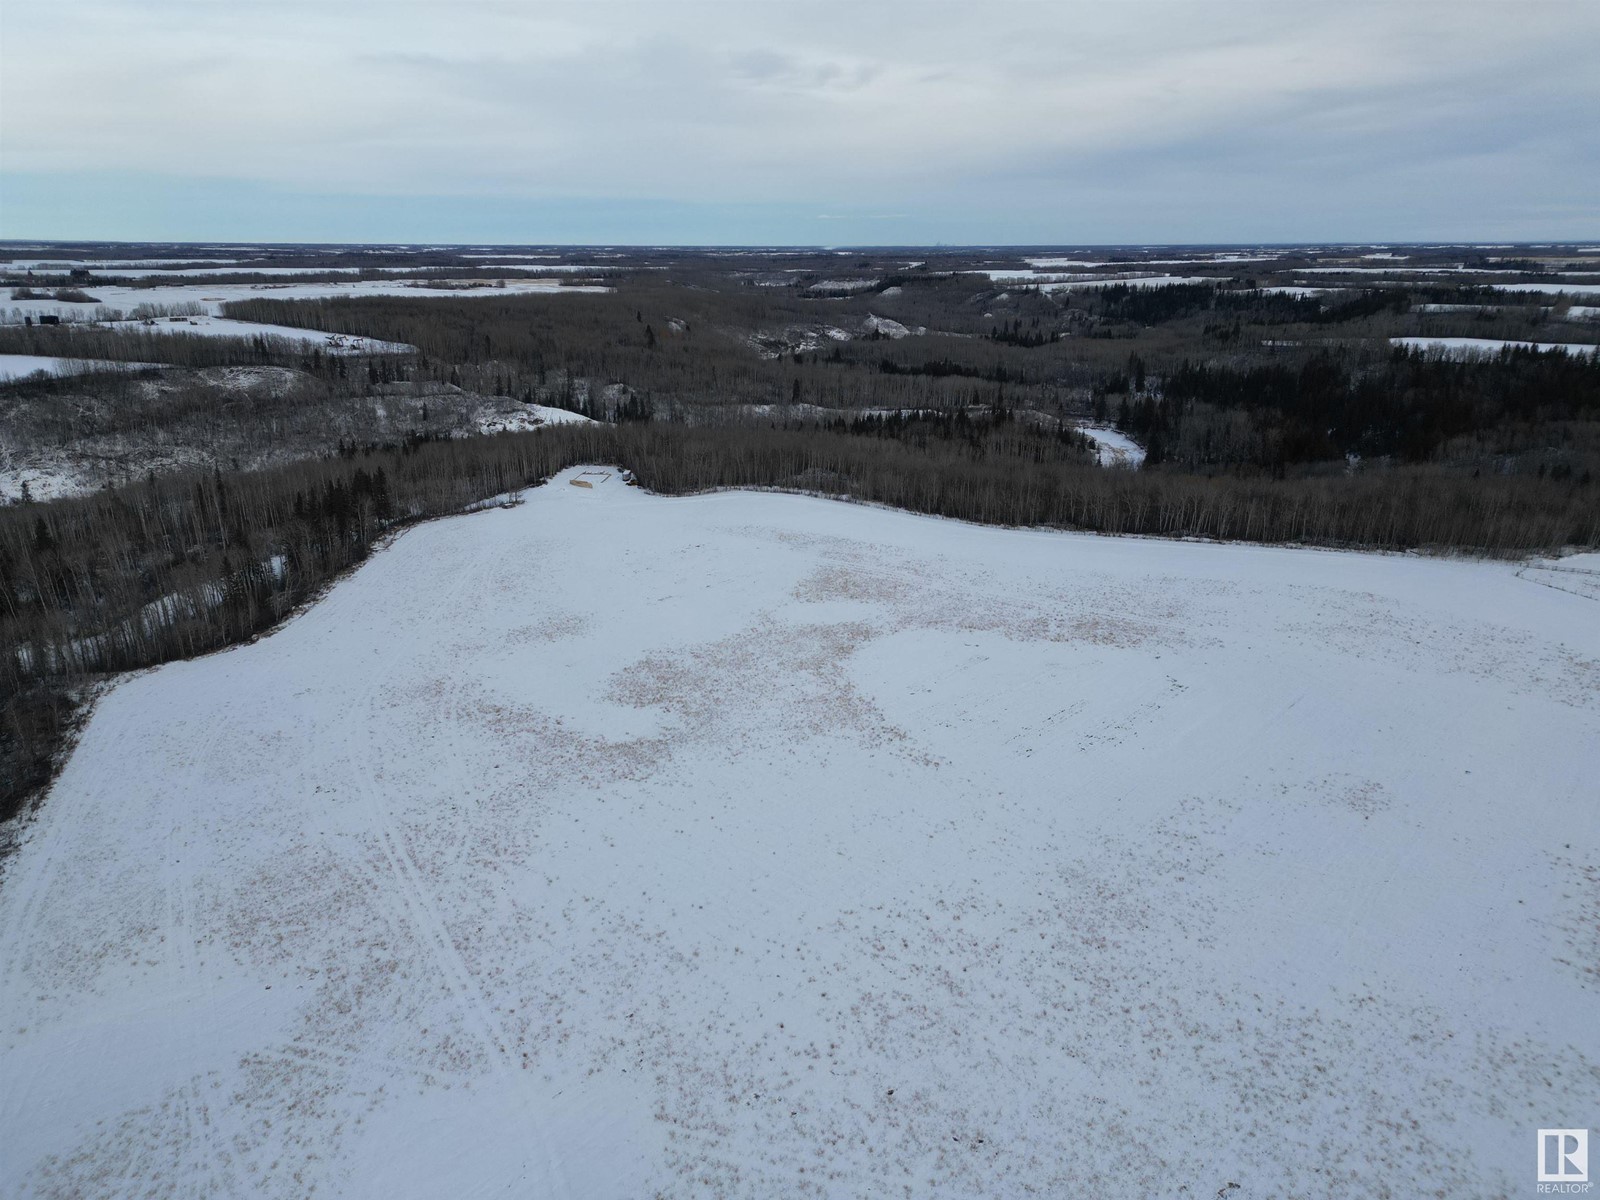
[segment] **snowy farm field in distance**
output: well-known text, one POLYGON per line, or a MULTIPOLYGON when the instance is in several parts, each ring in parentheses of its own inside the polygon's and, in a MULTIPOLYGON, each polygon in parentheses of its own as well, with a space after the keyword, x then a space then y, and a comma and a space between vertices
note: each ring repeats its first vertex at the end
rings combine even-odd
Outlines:
POLYGON ((0 1196, 541 1196, 1487 1196, 1526 1186, 1536 1127, 1587 1123, 1600 1105, 1600 808, 1600 636, 1594 555, 1538 565, 1009 531, 812 498, 739 492, 661 499, 597 467, 528 492, 523 504, 414 527, 277 632, 251 645, 125 678, 104 697, 0 885, 0 1196))
POLYGON ((559 279, 536 278, 504 280, 501 286, 446 287, 426 286, 417 281, 290 282, 271 284, 212 284, 172 283, 154 287, 104 286, 94 283, 92 301, 70 301, 43 295, 36 298, 0 300, 0 314, 10 324, 21 324, 25 319, 51 315, 71 322, 115 321, 134 314, 141 304, 198 309, 215 316, 227 302, 256 299, 292 300, 395 296, 448 299, 532 294, 559 295, 604 292, 607 288, 595 285, 562 286, 559 279))

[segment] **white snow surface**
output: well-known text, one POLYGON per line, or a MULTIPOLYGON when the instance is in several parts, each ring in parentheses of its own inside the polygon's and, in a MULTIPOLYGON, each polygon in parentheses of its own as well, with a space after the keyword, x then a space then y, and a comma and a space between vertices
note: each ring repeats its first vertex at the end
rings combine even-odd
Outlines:
POLYGON ((1041 291, 1056 291, 1080 288, 1097 289, 1122 285, 1139 288, 1164 286, 1180 284, 1221 284, 1226 282, 1224 278, 1207 276, 1182 276, 1165 275, 1125 278, 1091 279, 1085 280, 1075 279, 1040 283, 1041 291))
POLYGON ((0 447, 0 504, 22 499, 24 492, 33 500, 50 500, 81 494, 86 490, 76 473, 62 470, 15 464, 0 447))
POLYGON ((1322 297, 1336 294, 1344 290, 1336 287, 1314 287, 1304 286, 1274 285, 1262 287, 1258 290, 1265 294, 1280 294, 1293 296, 1301 298, 1308 297, 1322 297))
POLYGON ((1080 268, 1096 268, 1115 267, 1132 270, 1155 265, 1203 266, 1274 261, 1279 255, 1258 255, 1216 254, 1180 258, 1127 260, 1089 260, 1070 258, 1027 258, 1023 260, 1033 267, 1042 269, 1075 267, 1080 268))
POLYGON ((15 300, 0 291, 0 314, 7 320, 20 319, 19 315, 53 314, 77 321, 94 320, 97 309, 118 309, 128 312, 142 304, 174 306, 194 302, 202 303, 215 316, 224 302, 248 299, 320 299, 352 296, 467 297, 502 297, 515 294, 556 294, 605 292, 613 289, 595 285, 564 286, 557 278, 505 279, 502 287, 489 286, 458 290, 418 286, 416 281, 360 280, 350 282, 261 284, 173 284, 142 287, 88 285, 83 289, 97 299, 88 304, 54 300, 15 300))
POLYGON ((1131 438, 1111 426, 1082 423, 1077 426, 1078 431, 1096 443, 1100 466, 1138 467, 1144 460, 1146 451, 1131 438))
POLYGON ((146 321, 127 320, 101 323, 98 328, 188 336, 215 337, 252 337, 258 335, 314 345, 331 354, 402 353, 414 350, 411 345, 346 334, 325 332, 281 325, 237 320, 202 314, 183 318, 156 318, 146 321))
POLYGON ((594 424, 593 418, 565 409, 535 404, 521 404, 513 401, 514 406, 481 420, 478 427, 482 433, 523 432, 553 425, 566 424, 594 424))
POLYGON ((1198 283, 1224 284, 1228 278, 1208 276, 1203 277, 1122 273, 1114 275, 1076 275, 1011 269, 968 272, 964 274, 986 275, 995 283, 1017 282, 1037 286, 1043 291, 1056 291, 1074 288, 1100 288, 1119 285, 1143 287, 1198 283))
POLYGON ((882 281, 877 278, 840 278, 819 280, 809 285, 806 290, 813 292, 860 291, 869 289, 878 285, 882 281))
POLYGON ((1436 350, 1453 355, 1495 354, 1505 347, 1522 347, 1542 351, 1561 350, 1574 355, 1589 355, 1600 352, 1600 347, 1593 344, 1555 343, 1467 337, 1440 337, 1409 336, 1389 338, 1391 344, 1415 349, 1436 350))
POLYGON ((1432 267, 1391 267, 1321 266, 1296 268, 1294 273, 1302 275, 1317 274, 1355 274, 1379 276, 1433 274, 1509 274, 1522 273, 1517 268, 1487 268, 1456 265, 1432 267))
POLYGON ((128 371, 150 369, 158 364, 62 357, 13 354, 0 354, 0 380, 16 380, 38 374, 62 376, 105 370, 128 371))
POLYGON ((174 1195, 297 1197, 1230 1196, 1501 1195, 1531 1190, 1536 1126, 1581 1124, 1600 1108, 1600 807, 1600 627, 1593 598, 1519 577, 1516 565, 1001 530, 804 497, 739 492, 669 500, 568 471, 520 505, 413 528, 280 631, 256 644, 126 678, 105 698, 0 883, 0 1195, 23 1197, 174 1195))
POLYGON ((1504 292, 1565 294, 1577 296, 1600 296, 1600 284, 1589 284, 1552 280, 1548 282, 1496 284, 1492 285, 1495 290, 1504 292))
MULTIPOLYGON (((160 259, 123 260, 60 259, 12 259, 0 261, 0 273, 9 274, 19 272, 36 271, 44 273, 66 273, 73 269, 85 268, 106 270, 119 269, 169 269, 180 260, 160 259)), ((222 258, 204 257, 181 260, 189 263, 212 264, 238 264, 246 260, 235 258, 222 258)))
MULTIPOLYGON (((268 276, 302 276, 314 274, 359 274, 363 268, 335 266, 238 265, 182 268, 167 264, 126 267, 91 263, 84 267, 93 276, 115 276, 156 279, 166 276, 207 276, 248 274, 268 276)), ((398 272, 418 269, 413 267, 367 267, 367 271, 398 272)))
MULTIPOLYGON (((175 270, 171 267, 141 272, 110 269, 91 273, 111 275, 137 275, 143 278, 159 278, 163 275, 195 276, 252 274, 268 276, 298 277, 319 274, 358 274, 362 271, 399 275, 408 273, 427 272, 422 278, 467 278, 458 274, 452 277, 450 267, 431 267, 424 265, 349 267, 327 266, 256 266, 242 266, 175 270)), ((623 269, 613 265, 553 264, 534 263, 486 263, 484 269, 509 269, 559 274, 585 274, 613 272, 623 269)))
MULTIPOLYGON (((875 333, 897 340, 911 335, 913 331, 901 322, 870 314, 862 321, 861 328, 868 335, 875 333)), ((920 327, 914 332, 925 333, 925 328, 920 327)))

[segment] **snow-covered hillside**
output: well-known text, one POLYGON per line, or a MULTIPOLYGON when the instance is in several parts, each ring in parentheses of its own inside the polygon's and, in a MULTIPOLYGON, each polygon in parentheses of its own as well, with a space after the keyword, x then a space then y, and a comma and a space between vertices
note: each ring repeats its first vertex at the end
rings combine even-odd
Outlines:
POLYGON ((411 530, 288 627, 254 645, 126 679, 106 698, 0 885, 0 1193, 6 1196, 527 1197, 1488 1196, 1532 1188, 1535 1128, 1589 1125, 1600 1108, 1600 807, 1600 622, 1593 598, 1496 564, 995 530, 817 499, 743 492, 664 500, 607 477, 535 490, 523 504, 411 530))
POLYGON ((1076 427, 1078 431, 1095 443, 1099 464, 1103 466, 1138 467, 1145 460, 1145 450, 1136 441, 1111 426, 1084 422, 1076 427))

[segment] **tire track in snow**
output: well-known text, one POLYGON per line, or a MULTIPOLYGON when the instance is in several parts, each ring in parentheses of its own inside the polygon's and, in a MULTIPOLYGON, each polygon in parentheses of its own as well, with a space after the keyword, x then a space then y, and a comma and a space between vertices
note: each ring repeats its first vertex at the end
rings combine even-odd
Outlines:
MULTIPOLYGON (((193 803, 175 806, 172 845, 190 860, 187 870, 176 869, 184 864, 164 859, 162 865, 168 910, 168 931, 166 936, 171 964, 181 981, 200 983, 208 995, 215 990, 196 950, 193 854, 198 832, 193 803)), ((186 1146, 203 1157, 201 1169, 209 1184, 208 1190, 197 1194, 225 1194, 222 1189, 232 1180, 228 1168, 231 1158, 217 1141, 210 1111, 203 1092, 206 1074, 199 1071, 176 1091, 174 1099, 181 1107, 188 1134, 186 1146)), ((197 773, 202 773, 221 740, 227 707, 206 714, 205 731, 192 757, 197 773)))
MULTIPOLYGON (((541 1158, 536 1182, 546 1194, 565 1195, 571 1191, 532 1103, 522 1099, 520 1084, 525 1069, 512 1053, 512 1042, 459 951, 387 802, 379 785, 383 768, 372 738, 355 738, 362 750, 348 775, 370 819, 370 831, 376 838, 394 887, 385 891, 398 898, 404 928, 454 999, 458 1017, 464 1017, 482 1046, 490 1071, 509 1096, 517 1096, 541 1158)), ((362 728, 369 731, 385 727, 380 718, 383 685, 397 654, 390 650, 369 667, 368 687, 349 709, 364 716, 362 728)), ((472 556, 469 569, 457 571, 453 584, 427 606, 432 611, 458 612, 468 596, 479 593, 487 552, 472 556)), ((446 720, 456 727, 464 718, 457 685, 447 703, 446 720)))
MULTIPOLYGON (((0 928, 0 945, 15 947, 24 944, 23 933, 34 931, 41 902, 47 897, 61 870, 60 863, 69 830, 92 827, 96 813, 74 813, 70 820, 62 815, 60 805, 50 803, 60 779, 41 800, 40 808, 43 814, 23 837, 7 869, 0 873, 0 902, 11 913, 0 928), (39 847, 26 856, 22 854, 23 844, 39 847)), ((9 996, 28 969, 22 955, 9 953, 0 978, 0 997, 9 996)), ((108 747, 107 759, 115 761, 121 757, 117 750, 127 739, 126 733, 118 732, 108 747)), ((28 938, 28 945, 35 945, 38 939, 28 938)))

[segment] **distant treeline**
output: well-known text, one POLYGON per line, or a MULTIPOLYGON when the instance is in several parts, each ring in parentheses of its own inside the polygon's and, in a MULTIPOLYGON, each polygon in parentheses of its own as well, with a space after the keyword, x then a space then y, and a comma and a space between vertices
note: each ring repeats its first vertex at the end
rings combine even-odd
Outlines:
POLYGON ((940 410, 913 410, 841 416, 820 423, 794 422, 786 427, 798 433, 816 430, 893 440, 922 451, 939 446, 965 448, 970 457, 1003 461, 1013 460, 1084 466, 1098 462, 1095 443, 1068 423, 1042 424, 1027 413, 1022 417, 1002 404, 991 408, 940 410))
POLYGON ((1270 293, 1256 290, 1217 293, 1216 309, 1258 323, 1340 324, 1364 319, 1387 313, 1398 315, 1409 311, 1413 300, 1408 290, 1397 289, 1365 289, 1353 296, 1341 296, 1333 292, 1323 296, 1270 293))
MULTIPOLYGON (((1150 326, 1213 313, 1260 324, 1342 324, 1385 313, 1402 314, 1410 308, 1412 296, 1404 289, 1366 289, 1352 296, 1309 296, 1221 287, 1214 283, 1186 283, 1145 286, 1118 283, 1101 286, 1079 299, 1091 311, 1103 319, 1150 326)), ((1026 345, 1048 345, 1050 338, 996 338, 1026 345)))
MULTIPOLYGON (((1475 478, 1430 467, 1402 467, 1352 476, 1326 475, 1275 480, 1263 475, 1210 477, 1176 472, 1108 470, 1021 453, 999 453, 1000 440, 929 439, 918 442, 812 429, 722 431, 715 436, 673 427, 638 426, 618 431, 609 449, 610 459, 630 465, 645 485, 671 494, 721 487, 800 487, 963 520, 1011 526, 1040 526, 1111 533, 1343 545, 1393 549, 1423 548, 1509 554, 1566 545, 1600 545, 1600 510, 1594 489, 1567 483, 1498 477, 1475 478)), ((860 432, 877 434, 880 427, 867 420, 860 432)))
POLYGON ((1600 357, 1512 347, 1485 361, 1450 361, 1398 348, 1389 361, 1358 367, 1324 352, 1294 367, 1269 363, 1250 366, 1184 362, 1164 379, 1160 394, 1123 402, 1115 417, 1118 427, 1148 445, 1151 465, 1167 462, 1193 468, 1243 462, 1272 469, 1357 455, 1364 457, 1389 456, 1416 463, 1431 460, 1450 440, 1517 425, 1600 420, 1600 357))
MULTIPOLYGON (((769 326, 778 330, 822 317, 844 322, 843 305, 859 305, 864 318, 866 300, 834 301, 829 309, 742 292, 729 296, 707 291, 656 286, 622 294, 482 297, 456 303, 408 297, 369 297, 320 301, 246 300, 225 305, 229 317, 403 342, 418 347, 417 377, 578 410, 586 408, 576 381, 599 387, 620 383, 648 401, 658 418, 671 420, 681 407, 800 403, 839 408, 953 408, 994 400, 994 368, 1010 348, 983 341, 980 363, 954 366, 949 380, 918 371, 916 359, 928 350, 911 351, 904 377, 895 377, 907 344, 863 336, 849 343, 828 342, 828 349, 761 357, 744 330, 769 326), (889 355, 896 365, 880 367, 889 355)), ((1056 389, 1041 387, 1032 399, 1044 405, 1056 389)))
POLYGON ((723 487, 783 488, 832 494, 976 522, 1141 534, 1391 547, 1433 547, 1504 553, 1600 542, 1600 509, 1594 489, 1546 480, 1472 478, 1420 466, 1346 478, 1273 479, 1104 470, 1080 464, 1077 446, 1048 434, 1023 435, 996 421, 979 435, 940 437, 936 427, 905 421, 866 422, 854 429, 700 429, 652 424, 566 426, 528 434, 347 449, 336 457, 264 471, 171 476, 78 499, 0 508, 0 811, 9 816, 47 779, 78 689, 99 676, 211 651, 261 633, 369 553, 376 541, 393 529, 534 484, 567 465, 595 461, 626 464, 647 487, 673 495, 723 487))

